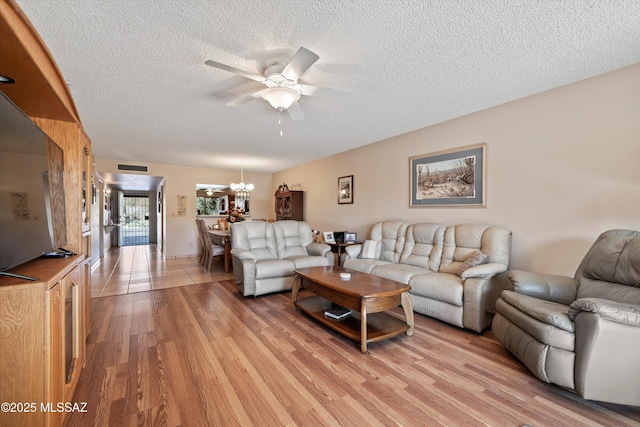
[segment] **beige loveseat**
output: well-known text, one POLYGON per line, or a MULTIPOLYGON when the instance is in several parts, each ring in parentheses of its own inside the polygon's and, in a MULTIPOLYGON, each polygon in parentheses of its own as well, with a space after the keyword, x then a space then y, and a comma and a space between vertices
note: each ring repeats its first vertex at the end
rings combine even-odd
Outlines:
POLYGON ((640 406, 640 365, 637 360, 640 350, 640 232, 627 230, 610 230, 599 236, 579 266, 574 277, 535 274, 522 271, 509 271, 508 276, 513 282, 514 291, 505 290, 496 305, 497 312, 493 321, 492 330, 498 340, 541 380, 571 389, 583 398, 620 404, 640 406))
POLYGON ((300 221, 286 220, 273 223, 262 221, 249 221, 233 223, 230 227, 231 235, 231 251, 235 281, 244 296, 256 296, 264 294, 292 289, 295 269, 309 267, 334 265, 334 256, 329 245, 313 242, 313 235, 310 227, 306 222, 300 221))
POLYGON ((469 224, 447 225, 432 223, 421 223, 413 224, 399 219, 374 224, 370 234, 370 239, 362 244, 347 246, 341 260, 344 267, 397 281, 411 286, 410 297, 415 312, 439 319, 456 326, 480 332, 491 324, 493 309, 501 291, 513 285, 505 277, 509 264, 511 245, 511 232, 507 228, 483 224, 469 224))

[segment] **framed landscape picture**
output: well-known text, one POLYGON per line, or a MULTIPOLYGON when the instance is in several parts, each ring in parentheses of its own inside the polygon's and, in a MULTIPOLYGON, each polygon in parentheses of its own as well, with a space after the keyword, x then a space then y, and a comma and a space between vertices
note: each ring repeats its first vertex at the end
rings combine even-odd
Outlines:
POLYGON ((338 178, 338 204, 346 204, 353 203, 353 175, 349 175, 351 176, 346 176, 338 178))
POLYGON ((485 161, 486 143, 469 146, 411 157, 409 161, 410 175, 410 207, 485 207, 485 161))

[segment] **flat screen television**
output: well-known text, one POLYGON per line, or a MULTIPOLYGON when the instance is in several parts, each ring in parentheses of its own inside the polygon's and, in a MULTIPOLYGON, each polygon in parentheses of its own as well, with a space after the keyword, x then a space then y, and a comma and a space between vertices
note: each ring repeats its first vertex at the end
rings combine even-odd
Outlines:
POLYGON ((45 134, 14 104, 8 99, 4 93, 0 93, 0 275, 6 275, 7 270, 48 253, 50 254, 66 244, 63 173, 63 150, 45 134))

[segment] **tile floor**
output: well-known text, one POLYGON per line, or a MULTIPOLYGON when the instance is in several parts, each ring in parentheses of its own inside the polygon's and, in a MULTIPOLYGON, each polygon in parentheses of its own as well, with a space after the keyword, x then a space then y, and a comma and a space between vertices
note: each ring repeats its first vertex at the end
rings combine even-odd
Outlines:
POLYGON ((233 279, 232 273, 225 273, 222 262, 220 258, 214 259, 210 273, 206 272, 195 257, 165 260, 155 245, 146 245, 144 246, 127 246, 111 248, 100 264, 93 272, 91 278, 91 297, 93 298, 154 290, 209 282, 217 280, 233 279))

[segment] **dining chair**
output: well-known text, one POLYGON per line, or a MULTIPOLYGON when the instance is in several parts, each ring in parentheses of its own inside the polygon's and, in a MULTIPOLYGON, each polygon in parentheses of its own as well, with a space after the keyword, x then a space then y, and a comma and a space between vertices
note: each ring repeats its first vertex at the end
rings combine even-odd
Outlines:
POLYGON ((207 227, 203 220, 199 219, 198 225, 201 237, 203 247, 204 257, 203 265, 206 271, 210 271, 213 258, 216 257, 224 257, 224 247, 213 243, 208 232, 207 227))

